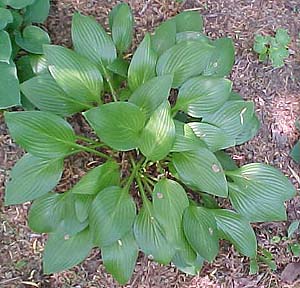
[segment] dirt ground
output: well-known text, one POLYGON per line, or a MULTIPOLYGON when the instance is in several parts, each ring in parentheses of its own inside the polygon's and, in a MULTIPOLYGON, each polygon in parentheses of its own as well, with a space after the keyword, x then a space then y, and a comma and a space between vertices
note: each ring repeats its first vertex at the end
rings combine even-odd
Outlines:
MULTIPOLYGON (((195 9, 204 15, 206 33, 212 37, 229 36, 234 39, 236 51, 236 61, 231 77, 234 83, 234 87, 244 98, 255 102, 257 112, 262 124, 259 133, 254 139, 243 145, 229 150, 239 164, 254 162, 264 162, 269 163, 282 170, 299 189, 300 167, 289 158, 291 148, 299 136, 295 130, 294 123, 300 112, 300 0, 206 0, 177 2, 160 0, 127 1, 133 9, 136 22, 136 44, 140 41, 146 30, 152 30, 162 21, 185 9, 195 9), (270 63, 259 63, 256 55, 252 50, 254 33, 272 34, 278 27, 287 28, 291 36, 290 55, 283 68, 273 69, 270 63)), ((103 268, 99 252, 93 251, 87 260, 71 270, 49 276, 42 275, 41 266, 41 254, 46 236, 33 233, 27 226, 26 220, 29 204, 7 207, 3 207, 4 184, 8 177, 10 169, 23 153, 10 139, 2 116, 0 116, 0 262, 0 287, 110 287, 120 287, 103 268)), ((214 263, 206 264, 198 276, 191 277, 181 273, 171 266, 161 266, 141 255, 130 283, 123 287, 175 287, 182 288, 221 287, 300 287, 297 283, 287 285, 281 281, 281 272, 288 263, 298 261, 288 250, 288 241, 272 242, 274 236, 285 236, 289 224, 292 220, 300 218, 300 196, 287 203, 288 223, 267 223, 254 226, 257 236, 260 250, 264 248, 273 253, 277 268, 273 273, 266 265, 261 265, 258 275, 249 276, 249 261, 235 252, 231 245, 224 243, 218 257, 214 263)), ((70 46, 70 23, 72 13, 77 10, 96 17, 103 25, 107 25, 107 14, 117 1, 83 0, 53 0, 50 17, 46 25, 54 43, 70 46)), ((87 153, 68 159, 66 163, 66 173, 60 186, 68 185, 80 176, 93 159, 87 153)), ((75 123, 79 130, 81 124, 75 123)))

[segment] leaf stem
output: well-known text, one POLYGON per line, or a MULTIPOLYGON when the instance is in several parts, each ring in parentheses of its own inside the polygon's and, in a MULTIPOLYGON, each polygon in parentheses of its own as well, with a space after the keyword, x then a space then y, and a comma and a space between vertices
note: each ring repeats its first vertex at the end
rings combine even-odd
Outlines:
POLYGON ((139 190, 141 194, 143 202, 148 210, 149 208, 150 202, 146 195, 141 179, 139 174, 136 175, 136 179, 139 189, 139 190))
POLYGON ((76 138, 79 140, 81 140, 88 143, 95 144, 95 145, 97 144, 101 144, 100 142, 89 138, 81 135, 76 135, 76 138))
POLYGON ((133 158, 131 154, 130 157, 130 159, 133 169, 131 174, 127 181, 126 186, 125 184, 124 190, 129 191, 129 189, 134 179, 135 178, 136 178, 137 173, 141 166, 143 161, 144 161, 144 158, 141 159, 137 164, 135 163, 133 158))
POLYGON ((91 153, 92 153, 106 159, 110 159, 111 157, 101 152, 96 150, 89 147, 84 146, 76 143, 75 144, 74 142, 73 147, 79 149, 81 151, 85 151, 91 153))
POLYGON ((117 102, 118 101, 116 92, 112 84, 111 79, 106 69, 104 67, 103 71, 104 69, 104 75, 107 82, 113 98, 114 102, 117 102))

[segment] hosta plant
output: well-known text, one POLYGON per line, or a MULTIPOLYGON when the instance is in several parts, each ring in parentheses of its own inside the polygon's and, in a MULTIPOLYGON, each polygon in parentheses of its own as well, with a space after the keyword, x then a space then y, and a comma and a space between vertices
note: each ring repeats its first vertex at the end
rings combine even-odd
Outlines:
POLYGON ((6 190, 5 201, 8 206, 34 200, 29 213, 29 224, 33 231, 50 234, 44 250, 43 267, 45 273, 52 273, 70 268, 84 260, 93 248, 100 248, 104 267, 122 284, 130 279, 140 250, 161 264, 172 263, 185 273, 196 274, 205 261, 211 262, 217 257, 221 238, 231 242, 240 253, 255 261, 257 247, 256 238, 250 223, 255 222, 286 220, 285 202, 295 194, 295 189, 286 177, 273 167, 260 163, 254 163, 239 167, 223 150, 243 143, 256 135, 259 125, 252 102, 245 101, 232 90, 232 82, 225 77, 231 72, 234 61, 233 42, 227 38, 212 40, 203 34, 203 21, 198 12, 184 12, 161 24, 152 35, 146 34, 131 58, 126 53, 132 42, 133 18, 129 6, 123 3, 112 9, 109 19, 111 34, 107 33, 93 18, 76 13, 73 17, 72 26, 73 50, 53 45, 43 46, 48 70, 22 84, 21 91, 40 111, 6 112, 5 119, 12 137, 27 152, 13 169, 6 190), (98 166, 88 172, 68 191, 59 194, 53 190, 61 178, 65 158, 84 150, 98 157, 98 166), (93 139, 75 133, 67 120, 75 113, 81 113, 96 135, 93 139))
POLYGON ((0 72, 1 76, 0 81, 0 109, 5 109, 10 107, 22 105, 30 109, 32 106, 26 99, 22 99, 19 86, 19 83, 24 81, 38 74, 42 68, 48 69, 44 65, 44 58, 42 57, 44 44, 50 44, 50 39, 47 33, 39 27, 31 24, 36 23, 43 23, 46 19, 48 15, 50 5, 49 0, 0 0, 0 72))

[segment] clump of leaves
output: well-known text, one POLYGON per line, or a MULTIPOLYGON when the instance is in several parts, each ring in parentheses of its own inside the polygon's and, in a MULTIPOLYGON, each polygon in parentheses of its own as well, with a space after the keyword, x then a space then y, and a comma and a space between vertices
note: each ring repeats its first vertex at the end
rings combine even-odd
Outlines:
POLYGON ((184 12, 161 24, 152 35, 147 33, 130 60, 124 53, 131 45, 133 25, 133 18, 129 5, 122 3, 115 7, 110 14, 111 37, 93 18, 76 13, 73 17, 72 26, 73 50, 53 45, 45 45, 44 50, 47 67, 41 74, 23 83, 20 90, 41 111, 5 112, 5 119, 14 140, 28 152, 12 169, 11 178, 6 187, 5 202, 9 205, 34 200, 29 213, 29 225, 36 232, 49 233, 49 238, 45 247, 43 267, 45 273, 53 273, 72 267, 85 259, 93 247, 100 248, 105 268, 121 283, 126 283, 131 277, 140 250, 162 264, 173 263, 185 273, 196 274, 201 268, 204 261, 213 261, 218 253, 220 238, 231 242, 241 254, 255 260, 257 251, 256 237, 250 223, 254 222, 286 220, 285 201, 294 196, 296 190, 286 177, 273 167, 260 163, 252 163, 239 168, 223 149, 244 143, 256 135, 259 125, 252 102, 243 100, 238 94, 232 91, 232 82, 225 78, 231 71, 234 61, 234 47, 230 38, 212 40, 202 33, 203 20, 197 11, 184 12), (101 157, 104 163, 89 171, 69 191, 62 193, 52 192, 62 176, 64 158, 84 150, 101 157), (96 140, 75 134, 66 117, 78 112, 82 114, 97 136, 96 140), (233 209, 222 209, 222 199, 229 199, 233 209), (129 174, 124 173, 124 166, 128 166, 129 174))
POLYGON ((48 15, 50 5, 49 0, 0 0, 0 73, 2 76, 0 79, 0 109, 4 109, 15 106, 22 105, 29 108, 33 106, 25 99, 21 99, 19 83, 24 81, 38 74, 44 68, 44 58, 42 57, 44 44, 50 44, 50 39, 48 35, 44 30, 37 26, 31 25, 34 23, 43 23, 46 19, 48 15))
POLYGON ((272 65, 276 68, 284 66, 284 61, 289 55, 288 45, 290 42, 290 37, 286 29, 278 28, 276 31, 275 37, 270 36, 256 35, 253 48, 255 52, 259 53, 259 60, 264 61, 269 58, 271 61, 272 65))

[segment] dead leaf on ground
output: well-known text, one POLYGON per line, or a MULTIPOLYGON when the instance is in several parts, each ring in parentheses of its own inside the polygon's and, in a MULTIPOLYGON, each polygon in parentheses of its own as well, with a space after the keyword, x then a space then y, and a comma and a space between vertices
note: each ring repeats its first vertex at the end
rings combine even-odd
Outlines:
POLYGON ((294 263, 290 263, 286 266, 281 275, 281 277, 282 281, 287 282, 285 283, 291 284, 295 282, 300 275, 300 262, 296 262, 294 263))

